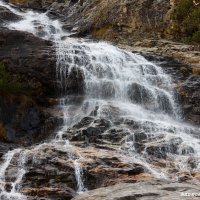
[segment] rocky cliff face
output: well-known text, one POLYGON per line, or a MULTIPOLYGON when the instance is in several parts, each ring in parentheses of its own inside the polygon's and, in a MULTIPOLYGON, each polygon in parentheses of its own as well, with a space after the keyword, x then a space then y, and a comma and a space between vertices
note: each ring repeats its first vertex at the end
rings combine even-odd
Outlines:
POLYGON ((199 4, 189 0, 138 0, 140 1, 132 0, 133 1, 125 0, 115 0, 111 1, 103 0, 78 0, 56 1, 48 0, 50 1, 40 0, 10 0, 9 2, 14 3, 23 7, 29 7, 37 9, 50 10, 54 17, 60 16, 65 23, 64 27, 69 30, 73 30, 77 32, 81 35, 90 34, 99 39, 103 39, 118 43, 125 43, 131 45, 136 41, 149 38, 154 39, 173 39, 181 41, 193 41, 198 43, 199 31, 198 27, 199 19, 199 4), (191 26, 188 22, 191 21, 191 26))
MULTIPOLYGON (((0 96, 0 111, 1 109, 0 118, 1 123, 0 135, 1 141, 9 143, 14 143, 18 145, 31 145, 36 142, 39 142, 45 138, 50 136, 50 134, 61 121, 56 117, 52 115, 52 112, 49 112, 47 108, 54 105, 55 89, 56 85, 55 76, 55 55, 53 45, 51 42, 42 40, 28 33, 20 31, 9 30, 5 28, 0 28, 0 62, 5 66, 5 72, 3 69, 1 76, 6 75, 5 79, 7 79, 9 74, 9 80, 3 80, 3 76, 1 80, 5 86, 1 85, 0 96), (7 81, 4 84, 3 81, 7 81)), ((20 17, 9 11, 5 8, 1 8, 2 23, 6 23, 10 21, 20 20, 20 17)), ((2 153, 6 148, 6 144, 2 145, 2 153)))
POLYGON ((166 0, 156 1, 158 0, 145 1, 147 0, 133 1, 119 0, 109 1, 105 0, 97 1, 98 0, 93 1, 89 0, 81 1, 35 1, 37 0, 29 1, 19 1, 11 0, 10 2, 34 8, 43 9, 50 9, 55 13, 53 14, 63 15, 63 20, 65 23, 64 28, 72 30, 76 30, 80 34, 85 34, 89 33, 99 39, 104 39, 116 42, 123 42, 123 40, 133 42, 143 38, 159 38, 164 37, 165 33, 165 29, 169 20, 168 14, 170 10, 170 1, 166 0))

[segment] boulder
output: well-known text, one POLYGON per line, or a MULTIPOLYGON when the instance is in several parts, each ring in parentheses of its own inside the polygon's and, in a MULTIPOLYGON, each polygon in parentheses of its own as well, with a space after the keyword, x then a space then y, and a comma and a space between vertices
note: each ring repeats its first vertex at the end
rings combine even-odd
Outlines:
POLYGON ((189 194, 189 193, 193 194, 194 193, 199 194, 199 185, 184 183, 176 183, 164 181, 154 180, 150 181, 148 181, 135 183, 133 184, 127 183, 123 183, 108 187, 101 188, 83 193, 72 199, 75 200, 128 200, 132 200, 130 199, 139 200, 154 199, 158 200, 173 199, 180 199, 180 196, 189 194))
POLYGON ((69 128, 66 134, 63 135, 63 137, 67 137, 68 138, 72 141, 84 141, 87 143, 89 142, 94 143, 99 142, 100 139, 102 139, 102 135, 106 130, 110 128, 110 121, 103 119, 95 119, 91 117, 84 117, 79 123, 74 125, 73 128, 69 128))

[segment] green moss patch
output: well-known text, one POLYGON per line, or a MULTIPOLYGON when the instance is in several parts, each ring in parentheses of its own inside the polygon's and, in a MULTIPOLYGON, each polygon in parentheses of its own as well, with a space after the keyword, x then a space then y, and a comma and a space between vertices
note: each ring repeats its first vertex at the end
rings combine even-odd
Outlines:
POLYGON ((21 94, 27 95, 31 95, 31 89, 29 89, 25 83, 22 83, 16 79, 13 75, 8 72, 4 64, 2 63, 0 63, 0 92, 2 93, 6 93, 18 95, 23 95, 21 94))

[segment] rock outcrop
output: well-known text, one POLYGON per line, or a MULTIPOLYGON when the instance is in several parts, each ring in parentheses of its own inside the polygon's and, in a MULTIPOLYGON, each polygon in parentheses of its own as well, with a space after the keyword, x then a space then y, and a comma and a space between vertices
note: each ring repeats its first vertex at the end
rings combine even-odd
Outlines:
MULTIPOLYGON (((13 149, 12 144, 16 144, 18 146, 22 145, 23 146, 28 146, 46 139, 49 138, 54 131, 62 122, 62 118, 54 115, 47 108, 43 107, 39 104, 31 97, 23 95, 18 96, 7 94, 0 94, 0 111, 1 109, 0 118, 0 140, 5 142, 5 146, 11 146, 10 150, 13 149)), ((2 147, 2 151, 6 153, 9 148, 5 148, 5 152, 2 147)))
POLYGON ((125 40, 134 41, 138 40, 138 38, 145 38, 154 37, 158 38, 162 37, 165 31, 166 26, 168 22, 168 13, 170 9, 170 1, 163 0, 159 1, 153 0, 149 1, 143 0, 138 1, 134 0, 133 1, 119 0, 110 1, 104 0, 99 1, 97 0, 93 1, 89 0, 83 1, 74 1, 70 0, 64 1, 52 1, 22 0, 24 1, 16 0, 10 0, 9 2, 28 7, 42 9, 51 9, 52 13, 57 15, 59 14, 63 16, 64 28, 72 30, 76 30, 80 34, 89 33, 99 39, 104 39, 112 41, 117 42, 125 40))
POLYGON ((110 145, 110 149, 100 149, 92 147, 84 148, 76 147, 71 145, 65 146, 59 143, 45 144, 45 143, 35 147, 19 150, 15 153, 10 165, 7 169, 5 182, 6 186, 6 191, 10 193, 11 187, 11 182, 16 179, 18 175, 17 171, 24 167, 18 164, 25 162, 26 173, 24 174, 20 189, 21 193, 25 194, 28 199, 37 199, 44 198, 49 200, 53 198, 57 200, 61 198, 69 200, 77 195, 78 178, 82 179, 84 185, 86 189, 90 190, 105 186, 114 185, 121 182, 128 183, 134 183, 140 180, 147 180, 153 177, 147 172, 146 168, 139 164, 131 164, 122 160, 122 158, 116 157, 114 149, 110 145), (79 178, 75 171, 76 170, 82 170, 82 173, 79 178), (77 169, 75 161, 79 163, 81 169, 77 169))
MULTIPOLYGON (((0 57, 1 65, 5 66, 2 70, 2 75, 10 77, 5 77, 6 81, 4 88, 1 88, 0 93, 0 122, 1 126, 0 135, 1 141, 20 144, 26 146, 45 139, 45 138, 50 136, 50 134, 58 125, 62 120, 58 117, 53 116, 47 109, 48 106, 52 106, 56 100, 52 99, 55 95, 56 80, 55 77, 55 55, 53 45, 51 42, 40 39, 28 33, 14 30, 9 30, 5 28, 0 28, 0 57)), ((8 20, 11 20, 10 15, 8 20)))
POLYGON ((37 96, 43 95, 54 96, 55 94, 56 78, 56 74, 55 70, 56 62, 54 50, 53 45, 51 42, 40 39, 36 37, 29 33, 20 31, 13 30, 9 30, 5 28, 0 28, 0 61, 4 63, 8 72, 15 75, 17 79, 21 82, 25 82, 29 86, 31 90, 35 91, 37 96))
POLYGON ((163 182, 161 181, 155 180, 153 181, 149 181, 141 182, 133 184, 120 184, 110 187, 104 188, 100 188, 92 191, 86 192, 73 199, 74 200, 127 200, 132 199, 137 200, 156 199, 160 200, 171 199, 173 200, 182 198, 187 199, 198 198, 198 196, 191 196, 187 197, 187 194, 190 194, 199 195, 199 185, 195 185, 184 183, 163 182))

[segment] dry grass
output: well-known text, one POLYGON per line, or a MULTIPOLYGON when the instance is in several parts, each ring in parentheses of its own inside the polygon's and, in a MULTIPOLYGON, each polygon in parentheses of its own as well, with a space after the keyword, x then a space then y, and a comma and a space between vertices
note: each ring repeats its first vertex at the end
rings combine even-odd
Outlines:
POLYGON ((193 67, 192 69, 192 73, 196 75, 200 75, 200 67, 193 67))
POLYGON ((28 2, 28 0, 9 0, 10 3, 19 4, 24 4, 28 2))

